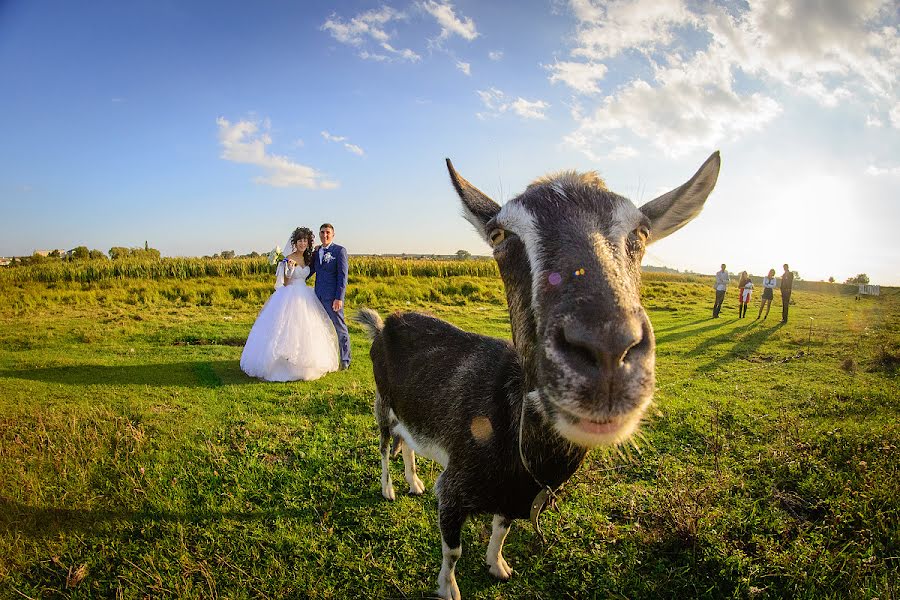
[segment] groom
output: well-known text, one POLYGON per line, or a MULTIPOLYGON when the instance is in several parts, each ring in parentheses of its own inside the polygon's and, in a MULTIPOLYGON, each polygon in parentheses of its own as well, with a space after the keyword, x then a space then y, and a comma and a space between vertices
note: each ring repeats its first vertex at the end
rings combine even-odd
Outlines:
POLYGON ((348 277, 348 256, 345 248, 333 243, 334 229, 330 223, 325 223, 320 227, 319 236, 321 244, 314 254, 309 277, 316 273, 315 293, 332 321, 338 337, 341 359, 341 370, 348 369, 351 359, 349 334, 345 320, 343 306, 348 277))

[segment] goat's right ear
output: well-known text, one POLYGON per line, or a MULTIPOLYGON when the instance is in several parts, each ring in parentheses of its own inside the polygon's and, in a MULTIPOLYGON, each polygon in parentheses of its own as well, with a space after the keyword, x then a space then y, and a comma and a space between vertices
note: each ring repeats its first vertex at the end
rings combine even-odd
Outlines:
POLYGON ((449 157, 446 162, 452 183, 462 202, 464 210, 464 215, 482 237, 489 242, 485 225, 500 211, 500 206, 490 198, 471 184, 456 172, 449 157))

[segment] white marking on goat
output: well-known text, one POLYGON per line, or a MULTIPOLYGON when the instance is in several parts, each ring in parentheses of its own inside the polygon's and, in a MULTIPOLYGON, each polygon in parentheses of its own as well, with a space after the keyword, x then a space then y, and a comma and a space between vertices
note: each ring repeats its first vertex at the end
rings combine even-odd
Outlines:
POLYGON ((502 555, 502 547, 505 539, 509 531, 509 527, 504 525, 505 519, 500 515, 494 515, 492 523, 492 532, 486 555, 486 563, 489 565, 491 574, 501 580, 507 581, 512 575, 512 570, 502 555))
POLYGON ((530 310, 535 320, 538 331, 541 327, 540 322, 541 313, 540 308, 539 292, 546 275, 541 255, 541 237, 538 232, 534 217, 521 203, 513 201, 503 206, 497 216, 497 223, 519 236, 525 247, 531 273, 532 283, 532 301, 530 310))
POLYGON ((461 545, 455 548, 450 548, 445 542, 442 535, 442 564, 438 579, 439 586, 438 591, 438 595, 442 598, 450 600, 461 600, 461 595, 455 579, 455 565, 461 556, 461 545))
POLYGON ((551 185, 551 187, 557 195, 564 199, 568 200, 565 190, 560 181, 554 181, 551 185))
POLYGON ((382 478, 381 476, 382 493, 383 497, 390 501, 395 500, 395 494, 391 479, 389 467, 390 455, 390 448, 386 453, 382 455, 382 478))
POLYGON ((622 240, 638 227, 644 218, 642 213, 635 207, 631 201, 619 200, 613 210, 611 219, 612 223, 610 229, 609 234, 610 240, 622 240))
POLYGON ((449 455, 446 450, 433 441, 423 437, 418 439, 414 437, 404 424, 398 421, 392 428, 392 433, 403 438, 407 445, 414 451, 437 462, 446 468, 449 461, 449 455))
POLYGON ((404 444, 402 448, 402 453, 405 472, 405 478, 410 487, 410 494, 419 495, 425 491, 425 487, 422 481, 417 477, 415 463, 415 454, 408 444, 404 444))
MULTIPOLYGON (((618 244, 595 231, 590 237, 593 250, 598 262, 606 275, 606 280, 609 287, 614 294, 613 305, 619 307, 626 307, 630 305, 639 306, 639 292, 635 278, 627 275, 624 271, 620 262, 613 254, 612 245, 624 245, 624 237, 618 244)), ((624 247, 619 250, 624 252, 624 247)))

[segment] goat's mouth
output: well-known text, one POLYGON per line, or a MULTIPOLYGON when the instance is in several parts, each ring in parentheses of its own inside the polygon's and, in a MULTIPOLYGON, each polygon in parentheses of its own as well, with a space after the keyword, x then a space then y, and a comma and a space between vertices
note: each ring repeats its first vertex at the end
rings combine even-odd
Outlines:
POLYGON ((626 414, 607 418, 598 418, 592 415, 584 415, 556 405, 557 415, 554 425, 559 434, 573 443, 585 447, 590 448, 602 445, 616 445, 626 440, 632 435, 639 425, 645 406, 641 406, 626 414))

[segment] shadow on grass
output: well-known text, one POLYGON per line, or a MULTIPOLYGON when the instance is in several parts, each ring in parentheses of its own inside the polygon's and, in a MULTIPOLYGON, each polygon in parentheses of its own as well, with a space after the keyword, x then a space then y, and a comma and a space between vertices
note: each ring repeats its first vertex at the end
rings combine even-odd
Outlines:
POLYGON ((716 320, 710 317, 696 321, 692 323, 686 324, 681 327, 688 327, 695 324, 705 322, 712 320, 714 322, 704 327, 699 327, 684 331, 674 331, 678 328, 670 328, 666 331, 673 331, 665 335, 656 335, 656 344, 662 344, 686 338, 693 337, 711 330, 721 328, 727 321, 716 320))
POLYGON ((677 323, 665 328, 661 329, 656 329, 655 332, 657 334, 664 333, 680 329, 708 321, 710 320, 710 317, 704 317, 691 322, 685 323, 677 323))
POLYGON ((221 360, 219 361, 206 361, 136 365, 76 365, 14 370, 0 370, 0 378, 20 379, 50 383, 74 385, 145 385, 157 386, 212 387, 253 383, 258 380, 246 376, 240 369, 239 360, 221 360))
MULTIPOLYGON (((167 523, 200 524, 226 520, 240 522, 273 521, 284 518, 313 523, 322 523, 323 519, 335 524, 341 517, 331 513, 328 506, 318 506, 314 503, 297 507, 282 507, 241 510, 219 510, 212 508, 180 512, 148 508, 141 510, 96 510, 30 506, 0 496, 0 534, 17 534, 36 539, 56 536, 61 533, 82 532, 96 532, 104 527, 118 524, 128 526, 142 526, 153 523, 167 523)), ((340 512, 352 514, 367 510, 385 510, 390 507, 373 488, 372 493, 341 499, 340 512)))
POLYGON ((687 353, 688 356, 705 356, 713 346, 726 343, 733 340, 737 341, 730 349, 720 354, 712 360, 698 367, 697 372, 708 372, 715 369, 725 362, 737 358, 745 358, 754 353, 771 336, 781 328, 781 323, 768 327, 761 321, 754 320, 747 324, 733 329, 729 332, 707 339, 692 350, 687 353))

